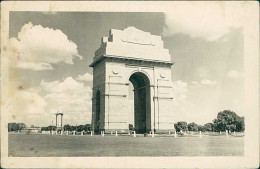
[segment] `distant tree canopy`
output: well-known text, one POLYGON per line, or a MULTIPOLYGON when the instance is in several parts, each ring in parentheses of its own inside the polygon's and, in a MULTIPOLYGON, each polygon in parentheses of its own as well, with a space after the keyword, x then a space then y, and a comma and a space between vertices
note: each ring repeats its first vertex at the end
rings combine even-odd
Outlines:
POLYGON ((223 131, 227 130, 240 132, 245 130, 244 117, 242 117, 238 116, 235 112, 229 110, 225 110, 220 112, 219 112, 216 119, 213 120, 213 122, 215 126, 215 130, 218 131, 223 131))
POLYGON ((47 127, 42 127, 41 130, 43 131, 47 131, 56 130, 56 126, 49 126, 47 127))
POLYGON ((198 131, 198 125, 196 123, 192 122, 193 123, 189 123, 188 126, 188 130, 191 131, 198 131))
POLYGON ((129 130, 135 130, 134 126, 132 125, 134 124, 129 124, 129 130))
POLYGON ((238 116, 235 112, 229 110, 225 110, 220 112, 219 112, 216 119, 213 120, 213 123, 207 123, 204 125, 198 125, 195 123, 194 122, 190 123, 187 126, 187 122, 183 121, 180 121, 174 124, 174 127, 177 132, 184 131, 210 131, 208 132, 217 131, 223 131, 227 130, 240 132, 245 130, 244 117, 242 117, 238 116))
POLYGON ((8 123, 8 129, 9 133, 11 131, 18 131, 24 129, 22 128, 26 128, 26 125, 23 123, 8 123))
POLYGON ((214 124, 212 123, 207 123, 204 125, 204 129, 207 131, 214 131, 214 124))
POLYGON ((80 125, 76 126, 72 126, 68 124, 65 124, 67 125, 63 125, 65 126, 63 127, 66 132, 67 130, 70 131, 75 131, 80 132, 84 130, 85 131, 91 131, 91 124, 80 125))
POLYGON ((188 127, 187 122, 183 121, 181 121, 174 124, 174 126, 176 131, 179 132, 182 130, 183 131, 187 131, 188 127))

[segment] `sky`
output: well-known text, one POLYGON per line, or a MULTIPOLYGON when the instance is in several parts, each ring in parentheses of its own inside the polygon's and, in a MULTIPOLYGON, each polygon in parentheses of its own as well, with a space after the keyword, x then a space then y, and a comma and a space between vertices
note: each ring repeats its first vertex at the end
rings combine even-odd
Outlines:
MULTIPOLYGON (((172 76, 174 99, 173 103, 175 120, 180 121, 194 122, 198 124, 204 124, 216 118, 218 112, 228 109, 234 111, 240 116, 244 116, 244 75, 243 25, 236 19, 240 14, 239 7, 226 8, 223 16, 223 10, 219 10, 218 5, 204 7, 204 11, 195 6, 187 6, 190 16, 183 17, 183 10, 177 7, 173 13, 161 13, 155 12, 147 13, 79 12, 56 12, 52 13, 38 12, 10 12, 9 29, 10 44, 8 50, 11 55, 12 66, 10 70, 10 78, 12 82, 10 88, 12 103, 10 110, 9 122, 23 122, 27 125, 45 126, 50 125, 56 120, 54 114, 59 111, 64 113, 63 124, 77 125, 91 123, 92 73, 92 69, 89 65, 93 59, 95 50, 97 50, 101 42, 101 38, 108 35, 110 29, 123 29, 132 26, 155 35, 161 35, 164 42, 164 47, 169 50, 173 64, 171 71, 172 76)), ((130 106, 129 111, 133 110, 130 106)))

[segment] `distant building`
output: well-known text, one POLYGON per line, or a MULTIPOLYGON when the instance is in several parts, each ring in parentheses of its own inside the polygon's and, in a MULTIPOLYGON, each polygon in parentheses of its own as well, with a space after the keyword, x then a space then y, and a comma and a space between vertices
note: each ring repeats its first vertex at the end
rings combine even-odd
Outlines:
POLYGON ((27 127, 29 128, 25 128, 21 130, 21 132, 26 133, 40 133, 41 131, 41 127, 27 127))

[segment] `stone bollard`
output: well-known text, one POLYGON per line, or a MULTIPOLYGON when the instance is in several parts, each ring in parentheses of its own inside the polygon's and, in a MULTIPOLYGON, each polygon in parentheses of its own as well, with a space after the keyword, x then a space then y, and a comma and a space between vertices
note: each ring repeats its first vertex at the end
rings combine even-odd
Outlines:
POLYGON ((93 131, 91 131, 90 135, 93 136, 93 131))
POLYGON ((133 137, 136 137, 136 132, 134 130, 134 134, 133 137))
POLYGON ((221 132, 220 130, 220 134, 223 134, 221 132))
POLYGON ((234 130, 233 134, 235 135, 236 134, 234 130))
POLYGON ((128 135, 130 135, 130 131, 128 131, 128 135))
POLYGON ((104 136, 104 131, 102 131, 102 136, 104 136))
POLYGON ((226 136, 228 139, 228 130, 226 130, 226 136))
POLYGON ((175 130, 174 135, 174 137, 177 138, 177 134, 175 130))
POLYGON ((113 131, 111 131, 111 135, 113 135, 113 131))
POLYGON ((61 131, 61 135, 63 135, 63 131, 61 131))
POLYGON ((202 135, 200 130, 199 133, 200 138, 202 138, 202 135))
POLYGON ((53 135, 53 130, 51 130, 51 135, 53 135))
POLYGON ((83 131, 81 131, 81 136, 83 136, 83 131))
POLYGON ((152 137, 156 136, 154 135, 154 131, 152 131, 152 137))
POLYGON ((73 132, 74 137, 76 132, 74 131, 73 131, 73 132))
POLYGON ((169 131, 169 135, 171 135, 171 131, 169 131))
POLYGON ((56 136, 58 134, 56 130, 55 132, 56 136))
POLYGON ((116 138, 118 136, 117 132, 116 130, 115 134, 116 138))
POLYGON ((152 134, 152 131, 149 131, 149 134, 152 134))
POLYGON ((66 132, 66 135, 69 135, 68 129, 66 132))

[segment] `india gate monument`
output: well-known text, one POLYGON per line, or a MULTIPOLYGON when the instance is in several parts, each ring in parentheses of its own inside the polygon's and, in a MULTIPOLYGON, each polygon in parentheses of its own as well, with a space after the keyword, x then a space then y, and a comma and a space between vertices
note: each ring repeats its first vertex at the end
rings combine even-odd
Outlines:
POLYGON ((161 36, 151 35, 151 33, 140 30, 133 27, 129 27, 123 30, 111 29, 108 37, 103 37, 99 49, 96 50, 93 61, 90 65, 93 69, 93 86, 92 109, 92 122, 95 132, 128 132, 129 128, 129 112, 126 108, 129 104, 129 96, 128 89, 131 82, 134 89, 134 125, 136 133, 146 133, 152 131, 156 133, 167 132, 174 130, 173 112, 172 108, 173 100, 172 92, 171 69, 172 64, 169 49, 165 49, 161 36))

